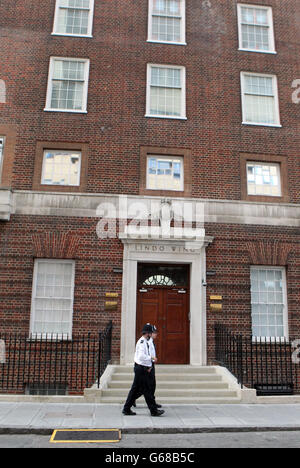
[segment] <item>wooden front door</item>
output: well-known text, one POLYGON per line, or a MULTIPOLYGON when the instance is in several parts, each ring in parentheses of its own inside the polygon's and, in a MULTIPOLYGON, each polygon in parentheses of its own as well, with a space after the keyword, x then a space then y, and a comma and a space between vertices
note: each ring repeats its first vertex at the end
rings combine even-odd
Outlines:
MULTIPOLYGON (((142 284, 138 284, 137 308, 137 326, 136 330, 137 340, 141 335, 141 331, 144 324, 149 323, 154 324, 158 329, 158 335, 155 342, 158 360, 159 364, 189 364, 189 302, 188 275, 188 270, 186 270, 186 279, 184 287, 179 287, 177 282, 173 279, 170 270, 168 273, 164 270, 165 275, 160 274, 156 275, 159 281, 150 281, 144 280, 142 284)), ((168 267, 158 266, 160 273, 162 268, 172 268, 168 267)), ((187 268, 185 265, 178 268, 187 268)))

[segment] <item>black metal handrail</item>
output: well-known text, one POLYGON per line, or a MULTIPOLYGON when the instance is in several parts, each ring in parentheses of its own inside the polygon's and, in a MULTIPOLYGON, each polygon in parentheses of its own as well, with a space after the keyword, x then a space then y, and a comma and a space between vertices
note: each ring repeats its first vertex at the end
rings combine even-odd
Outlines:
POLYGON ((85 388, 89 387, 99 380, 111 358, 112 321, 109 323, 105 330, 96 334, 90 332, 85 334, 73 334, 72 337, 51 334, 39 335, 34 335, 6 332, 0 332, 0 338, 2 358, 0 362, 0 393, 22 393, 27 392, 31 394, 82 394, 85 388))
POLYGON ((217 324, 215 327, 215 359, 217 363, 225 367, 236 377, 238 382, 242 386, 250 387, 256 389, 258 395, 270 395, 291 394, 298 393, 300 389, 298 378, 298 367, 293 361, 292 357, 293 353, 292 340, 260 337, 247 336, 231 332, 227 327, 222 324, 217 324))

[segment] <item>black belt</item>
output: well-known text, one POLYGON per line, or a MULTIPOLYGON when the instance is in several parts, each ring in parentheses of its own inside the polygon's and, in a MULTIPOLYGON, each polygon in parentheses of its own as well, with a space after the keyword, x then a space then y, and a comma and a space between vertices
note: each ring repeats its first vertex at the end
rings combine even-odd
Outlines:
POLYGON ((153 366, 150 367, 141 365, 137 363, 135 363, 135 367, 136 366, 146 369, 151 369, 152 367, 153 366))

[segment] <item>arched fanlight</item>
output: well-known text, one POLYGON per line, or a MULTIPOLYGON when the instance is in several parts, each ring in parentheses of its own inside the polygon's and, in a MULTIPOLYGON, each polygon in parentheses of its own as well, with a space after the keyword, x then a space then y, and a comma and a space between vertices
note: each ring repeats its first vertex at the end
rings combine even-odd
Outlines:
POLYGON ((174 281, 173 283, 172 279, 167 276, 161 275, 155 275, 148 277, 143 283, 144 286, 175 286, 174 281))
POLYGON ((142 263, 138 265, 138 286, 141 287, 157 286, 168 287, 188 287, 188 265, 172 265, 142 264, 142 263))

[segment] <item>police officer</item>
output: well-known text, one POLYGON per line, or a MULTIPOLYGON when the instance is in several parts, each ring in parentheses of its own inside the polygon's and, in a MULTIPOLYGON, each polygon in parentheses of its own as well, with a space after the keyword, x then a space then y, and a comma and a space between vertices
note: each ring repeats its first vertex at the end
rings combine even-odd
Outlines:
POLYGON ((152 369, 152 361, 149 341, 153 330, 151 324, 147 324, 143 327, 142 336, 138 341, 136 345, 136 350, 134 360, 135 361, 134 368, 134 374, 135 372, 134 380, 126 401, 124 405, 122 413, 125 415, 137 415, 131 409, 132 405, 139 396, 144 395, 148 407, 152 416, 161 416, 165 411, 157 409, 152 389, 153 387, 151 376, 150 374, 152 369))
MULTIPOLYGON (((154 401, 155 399, 156 382, 155 371, 155 363, 157 362, 156 347, 154 341, 157 337, 158 331, 155 325, 151 325, 152 326, 152 334, 150 339, 149 340, 150 353, 152 361, 152 368, 150 373, 151 381, 151 385, 152 393, 154 397, 154 401)), ((161 408, 163 406, 162 405, 155 403, 157 408, 161 408)), ((136 398, 137 398, 142 395, 141 391, 137 396, 136 398)), ((136 402, 134 402, 132 406, 136 407, 136 402)), ((151 324, 147 323, 147 326, 151 324)))

